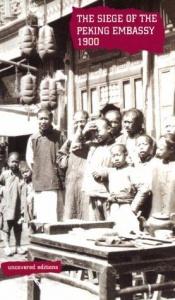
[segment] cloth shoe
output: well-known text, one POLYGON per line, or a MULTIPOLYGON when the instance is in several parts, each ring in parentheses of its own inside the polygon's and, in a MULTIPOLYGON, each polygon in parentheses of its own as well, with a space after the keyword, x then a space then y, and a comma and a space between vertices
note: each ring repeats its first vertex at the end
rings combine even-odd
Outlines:
POLYGON ((14 254, 16 254, 23 255, 27 253, 27 249, 21 247, 17 247, 15 250, 14 254))
POLYGON ((6 256, 12 256, 13 254, 13 253, 10 247, 5 247, 4 250, 6 256))

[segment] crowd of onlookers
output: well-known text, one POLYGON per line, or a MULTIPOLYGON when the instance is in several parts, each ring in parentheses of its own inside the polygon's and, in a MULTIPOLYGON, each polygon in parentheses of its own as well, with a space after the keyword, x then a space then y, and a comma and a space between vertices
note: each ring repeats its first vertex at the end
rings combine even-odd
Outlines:
POLYGON ((150 136, 146 134, 144 127, 144 118, 143 114, 140 110, 133 108, 126 111, 121 115, 120 110, 116 107, 109 104, 101 111, 101 117, 88 121, 88 116, 86 112, 77 112, 74 117, 75 133, 71 140, 67 140, 58 152, 58 164, 60 169, 65 170, 66 177, 65 184, 65 196, 64 219, 77 218, 81 218, 91 220, 102 220, 109 219, 115 221, 119 232, 134 231, 140 231, 140 226, 139 217, 142 216, 147 219, 154 214, 160 214, 169 217, 175 213, 175 201, 174 197, 175 185, 175 117, 170 117, 165 120, 164 128, 164 132, 157 142, 150 136))
POLYGON ((74 116, 74 133, 70 139, 63 141, 61 132, 52 127, 52 112, 42 108, 38 113, 38 120, 39 130, 28 139, 26 155, 26 161, 21 161, 18 153, 14 152, 9 154, 8 161, 8 169, 3 171, 0 176, 1 194, 1 206, 0 217, 6 255, 12 255, 10 244, 10 234, 13 227, 16 243, 16 252, 22 253, 20 242, 23 222, 30 222, 34 217, 37 223, 53 223, 70 219, 79 219, 92 221, 105 220, 115 221, 117 230, 121 234, 132 231, 137 233, 141 229, 140 218, 148 219, 157 213, 171 218, 175 212, 175 116, 168 117, 165 121, 163 134, 157 141, 145 132, 143 112, 134 108, 125 111, 121 114, 120 109, 111 104, 107 104, 100 112, 98 117, 91 119, 86 111, 77 111, 74 116))

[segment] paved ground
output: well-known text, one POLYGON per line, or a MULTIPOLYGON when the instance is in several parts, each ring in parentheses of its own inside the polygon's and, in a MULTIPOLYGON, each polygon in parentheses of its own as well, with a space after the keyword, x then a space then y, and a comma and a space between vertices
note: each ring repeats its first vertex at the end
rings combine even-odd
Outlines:
MULTIPOLYGON (((56 283, 53 281, 47 279, 43 279, 41 285, 41 300, 50 300, 48 299, 55 300, 61 299, 68 300, 96 300, 99 298, 95 296, 94 296, 89 293, 76 288, 73 288, 69 286, 60 283, 56 283)), ((0 282, 0 291, 1 299, 4 300, 27 300, 27 277, 20 277, 22 278, 4 280, 0 282)))
MULTIPOLYGON (((2 237, 2 232, 0 232, 0 262, 6 260, 16 260, 20 259, 20 260, 24 258, 23 256, 15 255, 11 257, 6 257, 4 254, 4 244, 2 240, 1 241, 2 237)), ((25 248, 29 243, 29 232, 27 227, 25 223, 23 226, 23 230, 22 235, 21 243, 25 248)), ((10 244, 13 251, 14 248, 14 235, 12 231, 12 235, 11 237, 10 244)))
MULTIPOLYGON (((98 300, 98 297, 91 294, 85 291, 81 290, 77 288, 73 288, 67 285, 62 284, 58 282, 57 283, 53 281, 46 279, 42 279, 41 286, 41 300, 50 300, 48 299, 55 300, 61 299, 68 300, 98 300)), ((15 279, 11 279, 0 281, 0 296, 2 300, 27 300, 27 277, 22 277, 15 279)), ((143 299, 142 295, 141 297, 137 297, 137 300, 143 300, 143 299)), ((161 300, 167 300, 167 298, 162 297, 161 300)), ((175 298, 168 298, 168 300, 174 300, 175 298)))
MULTIPOLYGON (((79 300, 77 299, 86 300, 97 300, 98 298, 85 291, 75 288, 70 287, 70 286, 59 283, 46 279, 42 279, 40 287, 41 289, 41 300, 46 300, 50 299, 54 300, 58 300, 60 298, 59 294, 63 296, 64 300, 79 300)), ((16 278, 8 278, 3 275, 0 270, 0 299, 4 300, 27 300, 27 276, 16 278)), ((11 261, 15 260, 16 261, 26 260, 25 255, 15 255, 11 257, 6 257, 4 254, 4 245, 3 241, 0 241, 0 262, 7 261, 11 261)), ((29 243, 28 230, 24 225, 24 229, 22 237, 22 245, 26 247, 29 243)), ((14 237, 12 233, 11 244, 13 250, 14 247, 14 237)))

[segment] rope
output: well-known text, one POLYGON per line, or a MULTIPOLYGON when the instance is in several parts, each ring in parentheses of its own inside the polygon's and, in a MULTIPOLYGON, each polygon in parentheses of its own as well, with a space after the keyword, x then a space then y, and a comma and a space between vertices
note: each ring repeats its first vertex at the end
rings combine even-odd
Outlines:
POLYGON ((106 5, 105 0, 101 1, 103 2, 103 7, 107 6, 106 5))
POLYGON ((27 66, 28 66, 27 70, 27 74, 31 74, 30 71, 29 66, 30 68, 29 61, 27 61, 27 66))
POLYGON ((19 67, 15 66, 15 93, 17 96, 17 98, 19 94, 18 83, 19 83, 18 78, 18 68, 19 67))
POLYGON ((27 26, 28 24, 27 20, 28 10, 28 1, 26 0, 25 3, 25 15, 26 17, 25 22, 27 26))
POLYGON ((47 23, 47 0, 44 0, 44 25, 48 24, 47 23))

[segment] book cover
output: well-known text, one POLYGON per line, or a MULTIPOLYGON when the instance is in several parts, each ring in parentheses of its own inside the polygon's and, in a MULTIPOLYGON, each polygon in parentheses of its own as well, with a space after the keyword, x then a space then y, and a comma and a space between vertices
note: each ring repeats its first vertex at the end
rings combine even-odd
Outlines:
MULTIPOLYGON (((16 1, 0 1, 0 168, 2 174, 8 167, 8 155, 12 152, 20 152, 20 160, 25 160, 28 141, 30 136, 39 132, 37 115, 39 108, 53 110, 53 128, 59 132, 59 145, 61 149, 59 159, 62 169, 58 176, 60 181, 63 180, 65 186, 60 189, 59 200, 65 198, 64 206, 67 219, 72 218, 72 222, 61 223, 56 226, 54 221, 42 220, 42 226, 37 222, 38 236, 33 236, 31 246, 30 231, 27 223, 23 223, 21 247, 30 247, 29 256, 18 254, 7 256, 5 252, 4 233, 2 227, 0 246, 0 262, 12 264, 10 277, 0 271, 0 291, 4 300, 39 300, 63 298, 113 300, 117 296, 114 285, 116 273, 112 271, 116 248, 94 246, 94 236, 91 241, 81 241, 84 234, 83 228, 92 230, 91 234, 97 237, 104 229, 101 215, 97 223, 88 217, 89 201, 80 190, 87 156, 87 148, 78 160, 71 154, 73 141, 77 147, 77 138, 74 134, 76 112, 84 111, 88 113, 88 121, 94 122, 101 116, 106 117, 106 113, 114 109, 122 114, 133 108, 142 112, 144 117, 140 130, 145 130, 146 134, 152 137, 154 143, 171 126, 173 131, 174 100, 175 88, 174 81, 175 67, 174 60, 175 56, 174 45, 175 38, 174 23, 175 4, 171 1, 106 0, 100 1, 82 0, 64 1, 60 0, 16 1), (47 278, 50 260, 55 262, 63 260, 64 272, 58 275, 52 272, 51 280, 47 278), (31 275, 20 273, 26 264, 31 262, 34 258, 47 261, 42 266, 30 265, 26 271, 31 271, 31 275), (72 229, 72 241, 56 236, 61 233, 66 233, 72 229), (32 275, 32 269, 43 275, 41 280, 32 275), (81 204, 81 196, 84 201, 83 208, 74 203, 76 197, 81 204), (83 218, 89 225, 76 220, 83 218), (166 120, 171 118, 171 124, 167 125, 166 120), (72 270, 65 267, 72 264, 72 270), (20 272, 14 277, 15 270, 20 272), (94 233, 92 227, 98 227, 94 233), (79 271, 83 268, 89 271, 79 271), (80 237, 80 242, 76 239, 80 237)), ((105 199, 108 191, 99 189, 94 196, 93 181, 85 183, 85 191, 88 185, 88 196, 105 199)), ((139 278, 133 277, 136 287, 139 280, 146 286, 144 274, 139 266, 139 278)), ((131 285, 131 278, 121 276, 121 285, 125 288, 131 285)), ((86 146, 97 141, 93 132, 86 136, 86 146)), ((10 244, 12 252, 15 248, 15 236, 11 231, 10 244)), ((116 133, 114 128, 113 138, 119 138, 122 145, 125 139, 121 139, 122 131, 116 133)), ((156 258, 159 254, 157 268, 161 266, 162 254, 153 249, 156 258)), ((164 284, 164 275, 158 275, 156 284, 164 284)), ((104 152, 98 152, 94 160, 94 169, 98 157, 104 158, 104 152)), ((143 291, 149 296, 154 293, 147 285, 143 291)), ((166 265, 174 261, 172 253, 169 258, 165 257, 166 265)), ((51 207, 47 207, 45 215, 47 218, 51 211, 51 207)), ((107 222, 108 229, 112 227, 112 222, 107 222)), ((42 166, 43 170, 47 165, 47 159, 42 166)), ((151 262, 148 262, 148 269, 151 270, 151 262)), ((156 247, 154 240, 150 247, 156 247)), ((167 243, 167 249, 174 246, 167 243)), ((126 211, 126 219, 131 217, 126 211)), ((143 295, 136 295, 143 300, 143 295)), ((55 165, 57 157, 53 156, 55 165)), ((120 260, 125 263, 121 254, 120 260)), ((49 169, 44 171, 49 175, 49 169)), ((63 214, 58 221, 62 221, 63 214)), ((132 299, 130 295, 125 299, 132 299)), ((82 133, 81 125, 78 127, 82 133)), ((136 267, 136 261, 132 264, 136 267)))

